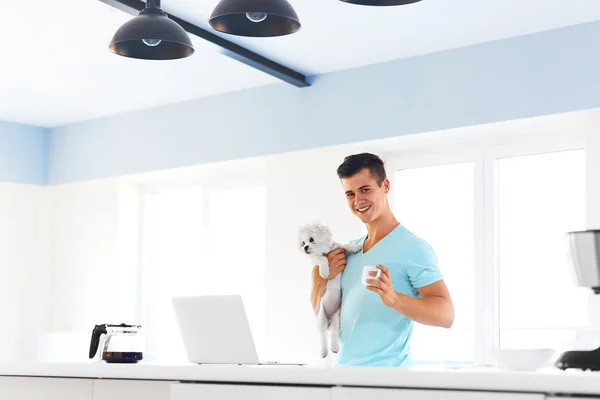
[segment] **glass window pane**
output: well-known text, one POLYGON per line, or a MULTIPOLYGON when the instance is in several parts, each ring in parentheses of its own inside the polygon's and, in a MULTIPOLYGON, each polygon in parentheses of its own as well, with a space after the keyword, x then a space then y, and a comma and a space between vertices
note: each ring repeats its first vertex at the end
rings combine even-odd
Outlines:
POLYGON ((146 340, 146 350, 144 356, 146 360, 166 363, 187 361, 171 302, 171 296, 186 295, 202 289, 204 282, 200 266, 203 259, 205 230, 203 219, 203 192, 201 186, 169 190, 152 194, 147 197, 144 217, 145 235, 144 263, 142 273, 142 295, 143 301, 142 322, 146 340))
POLYGON ((572 284, 566 262, 566 250, 564 233, 571 230, 585 229, 585 154, 583 150, 578 150, 498 159, 498 264, 500 345, 504 347, 561 346, 575 337, 575 328, 587 326, 587 294, 584 288, 577 288, 572 284))
POLYGON ((177 322, 171 305, 171 296, 186 296, 219 294, 241 294, 259 355, 263 352, 265 332, 264 299, 266 199, 265 186, 250 187, 236 187, 207 193, 199 187, 168 190, 148 196, 144 221, 146 240, 142 275, 143 319, 147 342, 145 358, 150 361, 165 363, 178 363, 187 361, 177 322))
POLYGON ((474 194, 474 163, 460 163, 454 164, 402 170, 397 173, 394 188, 394 208, 396 216, 409 230, 426 240, 433 248, 437 255, 440 268, 453 298, 455 309, 455 322, 451 330, 415 324, 412 345, 413 359, 417 362, 468 362, 474 360, 474 194))
POLYGON ((266 212, 266 190, 264 186, 255 186, 222 190, 211 193, 209 217, 210 231, 208 241, 210 245, 209 257, 204 262, 205 279, 212 287, 204 293, 219 294, 241 294, 259 357, 264 354, 265 338, 265 314, 266 212))

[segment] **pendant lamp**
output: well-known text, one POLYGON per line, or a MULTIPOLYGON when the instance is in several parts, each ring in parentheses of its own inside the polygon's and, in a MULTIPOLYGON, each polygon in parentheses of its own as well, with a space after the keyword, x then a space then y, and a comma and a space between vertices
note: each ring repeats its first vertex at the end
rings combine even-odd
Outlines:
POLYGON ((138 16, 128 21, 119 28, 112 39, 109 48, 113 53, 126 57, 150 60, 167 60, 183 58, 192 55, 194 51, 193 45, 186 31, 174 21, 168 18, 167 14, 160 8, 160 0, 147 0, 145 7, 138 16))
POLYGON ((214 30, 233 35, 253 37, 271 37, 287 35, 295 32, 299 30, 301 26, 299 19, 295 11, 291 5, 287 0, 221 0, 217 5, 209 19, 209 23, 214 30))
POLYGON ((406 5, 414 3, 421 1, 422 0, 341 0, 341 1, 352 4, 368 6, 395 6, 406 5))

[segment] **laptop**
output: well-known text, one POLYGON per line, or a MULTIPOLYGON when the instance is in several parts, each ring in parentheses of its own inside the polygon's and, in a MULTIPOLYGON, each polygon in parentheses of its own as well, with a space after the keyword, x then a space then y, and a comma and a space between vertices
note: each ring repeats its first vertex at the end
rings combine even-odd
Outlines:
POLYGON ((172 301, 175 315, 189 362, 197 364, 228 364, 251 365, 307 365, 300 363, 280 363, 275 361, 261 362, 258 357, 241 295, 206 295, 204 296, 180 297, 173 297, 172 301))

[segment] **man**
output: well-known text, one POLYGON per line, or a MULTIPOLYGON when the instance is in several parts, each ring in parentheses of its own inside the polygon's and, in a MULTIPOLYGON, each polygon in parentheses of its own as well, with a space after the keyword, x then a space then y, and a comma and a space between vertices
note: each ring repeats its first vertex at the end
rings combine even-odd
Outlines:
POLYGON ((436 255, 427 242, 413 234, 395 219, 388 201, 390 186, 382 160, 376 155, 364 153, 347 156, 337 170, 351 211, 366 225, 368 235, 353 242, 363 244, 363 251, 345 257, 343 249, 335 249, 327 255, 330 267, 330 275, 326 280, 320 277, 317 266, 313 270, 311 302, 316 314, 319 299, 324 292, 327 279, 331 279, 343 270, 340 336, 338 365, 385 366, 408 366, 411 362, 409 346, 413 328, 413 321, 427 325, 450 328, 454 320, 454 309, 451 297, 438 268, 436 255), (363 266, 377 266, 381 271, 380 278, 367 280, 367 287, 362 284, 363 266))

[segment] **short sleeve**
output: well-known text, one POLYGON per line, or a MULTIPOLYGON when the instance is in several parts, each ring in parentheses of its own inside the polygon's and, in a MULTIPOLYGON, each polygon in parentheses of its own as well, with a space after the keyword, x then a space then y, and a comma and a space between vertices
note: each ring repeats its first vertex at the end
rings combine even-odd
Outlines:
POLYGON ((421 240, 415 246, 412 252, 407 270, 408 277, 413 287, 420 288, 434 283, 443 279, 443 275, 439 269, 437 257, 432 247, 425 241, 421 240))

